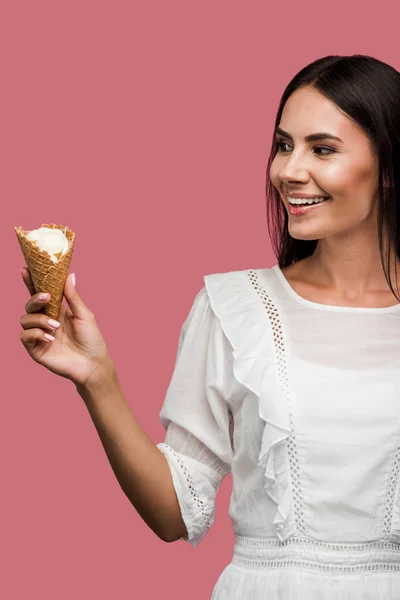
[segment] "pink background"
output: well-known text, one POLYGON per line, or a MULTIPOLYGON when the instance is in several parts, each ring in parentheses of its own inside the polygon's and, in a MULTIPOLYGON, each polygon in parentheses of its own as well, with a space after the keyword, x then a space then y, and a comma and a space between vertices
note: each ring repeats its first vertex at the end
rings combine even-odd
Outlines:
POLYGON ((217 498, 217 521, 195 551, 188 543, 163 544, 143 522, 120 489, 88 413, 73 384, 34 363, 20 342, 20 319, 29 296, 19 273, 24 262, 13 227, 32 229, 51 221, 71 227, 77 234, 71 269, 76 273, 78 291, 94 314, 102 331, 132 410, 155 444, 165 439, 158 417, 175 361, 179 331, 206 274, 275 265, 268 234, 264 195, 265 171, 278 101, 288 81, 306 64, 326 54, 368 53, 393 64, 392 40, 397 34, 398 23, 380 3, 381 13, 363 14, 363 28, 353 4, 280 5, 263 2, 204 1, 80 2, 20 1, 2 3, 0 18, 1 81, 1 199, 3 210, 1 248, 3 278, 1 306, 3 336, 0 435, 2 463, 0 597, 6 600, 168 599, 208 599, 221 572, 231 558, 234 539, 228 509, 232 477, 225 478, 217 498), (378 36, 367 36, 368 19, 378 36))

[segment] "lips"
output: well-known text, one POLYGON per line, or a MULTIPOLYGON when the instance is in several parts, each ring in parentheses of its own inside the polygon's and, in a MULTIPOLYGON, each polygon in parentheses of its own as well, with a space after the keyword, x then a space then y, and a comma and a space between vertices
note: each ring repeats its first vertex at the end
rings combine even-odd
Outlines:
POLYGON ((322 202, 308 205, 293 205, 289 203, 288 206, 288 210, 290 214, 296 216, 300 216, 314 210, 316 210, 321 207, 329 203, 331 200, 329 197, 327 200, 322 202))

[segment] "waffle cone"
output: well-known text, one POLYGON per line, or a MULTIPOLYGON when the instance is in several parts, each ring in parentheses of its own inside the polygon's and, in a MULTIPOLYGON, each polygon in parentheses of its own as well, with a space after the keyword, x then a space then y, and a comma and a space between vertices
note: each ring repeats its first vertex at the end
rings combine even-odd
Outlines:
POLYGON ((36 243, 25 239, 30 230, 23 230, 21 226, 14 228, 18 238, 36 293, 43 292, 49 292, 51 296, 50 300, 46 304, 39 312, 46 314, 49 317, 57 320, 61 309, 64 290, 65 281, 68 275, 74 245, 75 233, 67 227, 53 223, 49 224, 42 224, 41 227, 45 227, 53 229, 61 229, 67 238, 69 243, 69 247, 66 253, 54 264, 48 252, 40 250, 39 246, 36 243))

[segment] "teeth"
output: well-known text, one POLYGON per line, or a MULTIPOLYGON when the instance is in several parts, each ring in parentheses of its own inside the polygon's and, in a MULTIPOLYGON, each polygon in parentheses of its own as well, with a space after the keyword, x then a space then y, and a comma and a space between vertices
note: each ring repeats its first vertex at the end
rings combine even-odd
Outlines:
POLYGON ((326 197, 322 197, 310 199, 309 199, 290 197, 287 196, 287 199, 290 204, 300 205, 303 204, 309 204, 318 203, 323 201, 327 199, 326 197))

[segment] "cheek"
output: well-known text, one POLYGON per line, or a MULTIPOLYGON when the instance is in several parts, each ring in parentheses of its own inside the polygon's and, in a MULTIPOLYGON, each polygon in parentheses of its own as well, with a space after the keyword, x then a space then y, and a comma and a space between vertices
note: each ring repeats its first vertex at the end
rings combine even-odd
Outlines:
POLYGON ((318 170, 315 174, 315 179, 320 188, 334 197, 343 197, 345 196, 354 197, 354 192, 359 189, 360 181, 360 173, 349 165, 337 162, 333 162, 329 164, 325 164, 323 169, 318 170))
POLYGON ((318 180, 317 180, 319 187, 327 193, 334 197, 338 197, 344 193, 344 191, 348 189, 348 177, 344 176, 343 172, 339 169, 335 167, 332 167, 321 172, 318 180))

